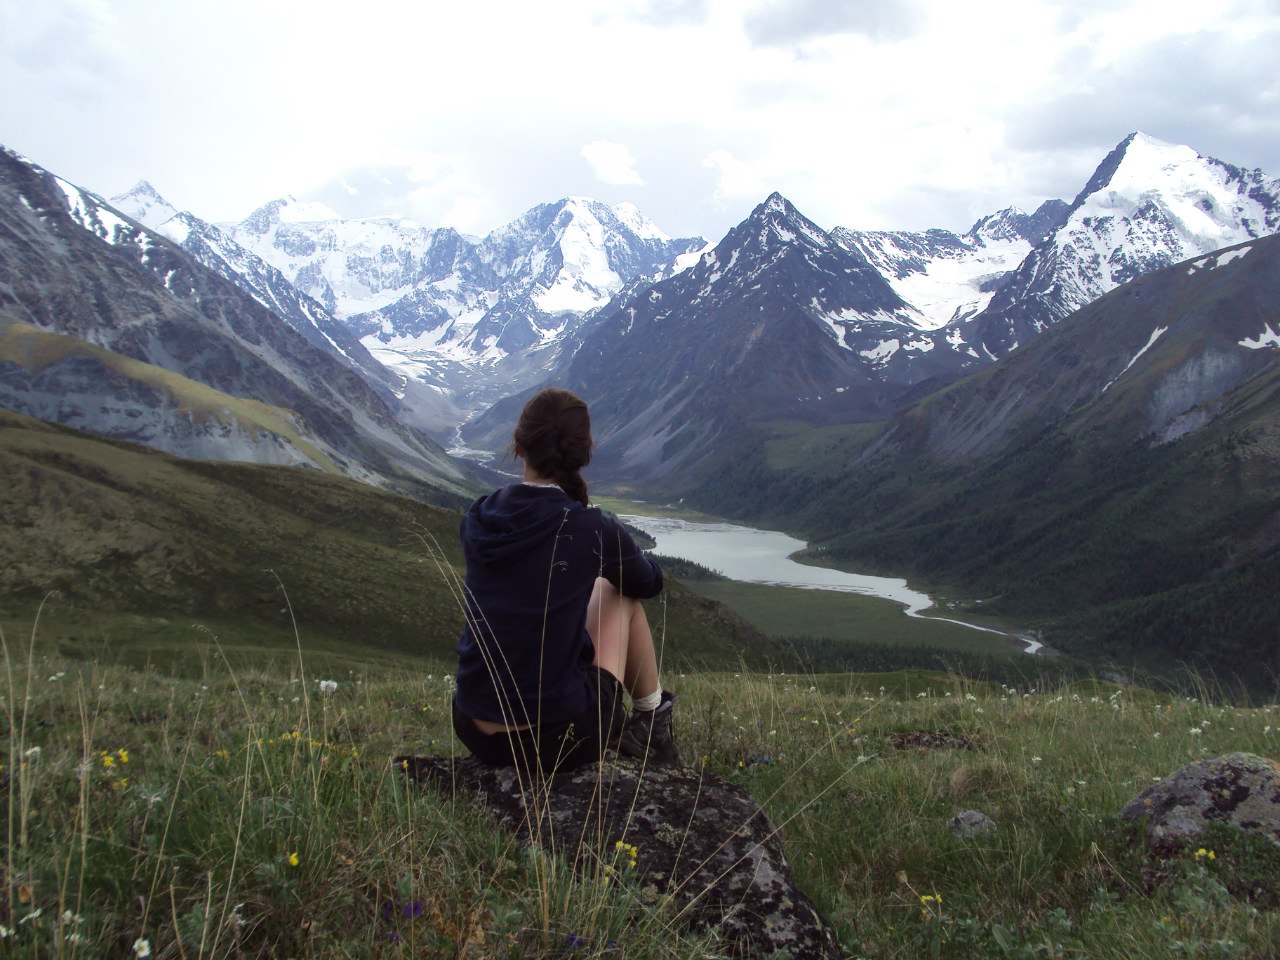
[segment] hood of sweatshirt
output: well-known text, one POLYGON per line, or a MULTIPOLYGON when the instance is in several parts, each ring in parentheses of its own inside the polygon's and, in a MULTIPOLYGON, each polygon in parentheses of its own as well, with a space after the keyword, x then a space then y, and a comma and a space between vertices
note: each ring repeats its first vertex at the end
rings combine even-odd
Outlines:
POLYGON ((583 509, 580 503, 572 499, 558 487, 513 484, 502 488, 475 501, 463 517, 460 528, 461 543, 468 562, 476 562, 493 567, 504 566, 518 561, 557 532, 571 511, 583 509))

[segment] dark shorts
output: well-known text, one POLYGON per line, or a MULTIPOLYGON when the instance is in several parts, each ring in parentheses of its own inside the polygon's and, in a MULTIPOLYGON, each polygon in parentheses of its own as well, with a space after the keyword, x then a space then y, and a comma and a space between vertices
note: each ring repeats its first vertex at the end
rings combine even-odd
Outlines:
POLYGON ((601 759, 606 749, 615 749, 625 721, 621 684, 613 674, 598 667, 588 667, 588 680, 595 694, 595 703, 577 717, 560 723, 538 725, 530 729, 486 734, 480 731, 469 718, 458 712, 455 699, 452 709, 453 727, 459 739, 476 758, 492 766, 518 766, 528 771, 536 767, 545 775, 569 771, 601 759))

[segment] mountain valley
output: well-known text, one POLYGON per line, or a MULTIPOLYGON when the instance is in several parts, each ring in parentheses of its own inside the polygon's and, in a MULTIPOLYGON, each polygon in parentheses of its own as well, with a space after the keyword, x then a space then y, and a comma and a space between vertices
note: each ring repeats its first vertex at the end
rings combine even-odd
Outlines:
POLYGON ((538 206, 480 239, 394 217, 346 221, 324 206, 287 198, 266 204, 238 223, 215 225, 175 208, 145 182, 108 202, 5 150, 0 164, 0 407, 190 457, 300 466, 454 507, 497 477, 473 461, 503 452, 523 399, 548 382, 576 389, 591 405, 596 442, 592 486, 680 499, 709 511, 808 534, 816 559, 906 574, 985 601, 984 610, 1052 630, 1062 648, 1084 656, 1178 660, 1238 677, 1278 670, 1268 598, 1280 587, 1280 466, 1277 387, 1280 181, 1135 132, 1115 147, 1073 201, 1049 200, 1029 214, 1012 207, 979 219, 967 232, 823 229, 775 192, 717 242, 670 238, 635 208, 573 197, 538 206))

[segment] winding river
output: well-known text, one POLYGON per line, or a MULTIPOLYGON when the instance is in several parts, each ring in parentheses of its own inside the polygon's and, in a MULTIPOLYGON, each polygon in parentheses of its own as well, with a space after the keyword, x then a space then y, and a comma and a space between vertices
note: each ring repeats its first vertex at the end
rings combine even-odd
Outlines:
MULTIPOLYGON (((923 618, 922 611, 933 608, 933 601, 928 595, 911 589, 904 579, 863 575, 799 563, 791 556, 807 546, 804 542, 783 533, 722 522, 706 523, 672 518, 622 514, 621 519, 651 536, 656 542, 655 552, 695 562, 718 572, 729 579, 770 585, 856 593, 888 599, 902 605, 907 616, 923 618)), ((948 618, 927 617, 984 632, 1013 637, 1025 645, 1025 653, 1039 653, 1043 645, 1031 638, 948 618)))

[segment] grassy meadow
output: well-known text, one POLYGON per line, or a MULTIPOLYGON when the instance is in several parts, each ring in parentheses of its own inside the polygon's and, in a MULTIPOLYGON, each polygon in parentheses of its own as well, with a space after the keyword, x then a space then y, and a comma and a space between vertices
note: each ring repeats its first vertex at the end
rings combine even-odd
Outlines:
MULTIPOLYGON (((565 851, 524 852, 472 803, 407 787, 389 759, 403 752, 455 752, 448 719, 449 662, 423 659, 343 665, 299 635, 292 659, 239 664, 210 641, 199 672, 66 657, 36 635, 5 635, 3 697, 4 896, 0 903, 4 951, 14 957, 718 957, 716 942, 687 932, 663 902, 646 906, 628 881, 607 882, 614 851, 599 850, 599 874, 573 878, 565 851)), ((1271 958, 1280 939, 1280 849, 1222 830, 1191 847, 1156 855, 1113 814, 1143 787, 1193 759, 1241 750, 1277 756, 1280 713, 1091 682, 1031 691, 971 682, 937 673, 803 674, 746 670, 667 674, 679 694, 678 731, 691 764, 747 788, 780 827, 798 882, 836 927, 850 957, 1271 958), (972 807, 996 820, 996 831, 962 840, 946 827, 952 815, 972 807)))

